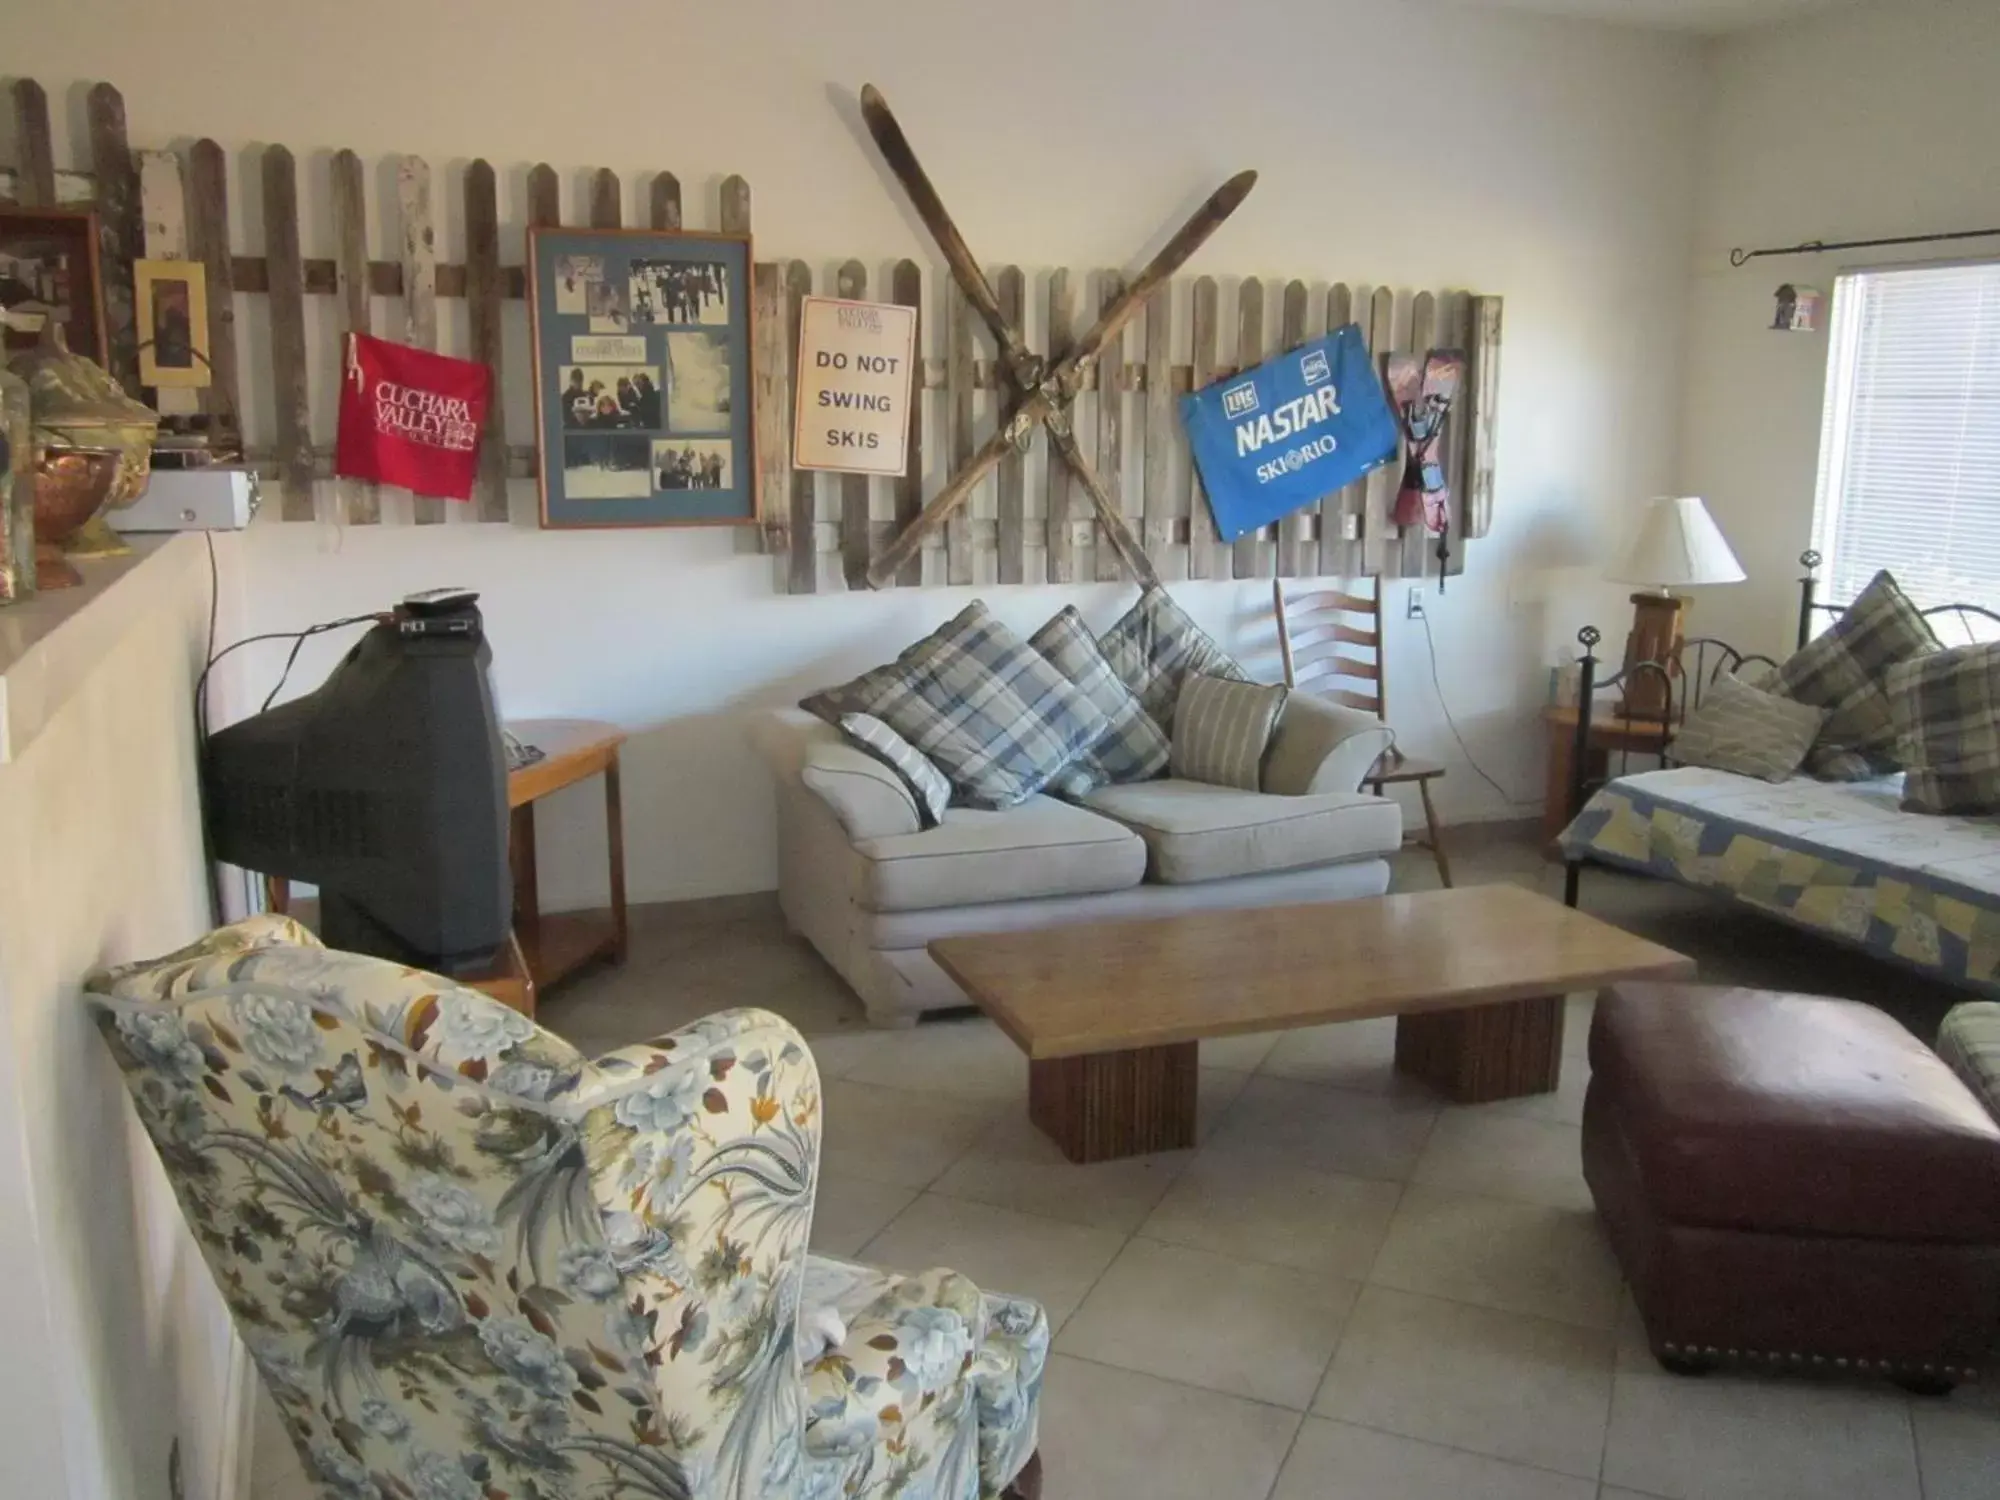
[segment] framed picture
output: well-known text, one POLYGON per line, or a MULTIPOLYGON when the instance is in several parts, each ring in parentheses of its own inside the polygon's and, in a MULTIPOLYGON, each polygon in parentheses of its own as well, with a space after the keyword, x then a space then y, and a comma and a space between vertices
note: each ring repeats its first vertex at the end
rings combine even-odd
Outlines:
POLYGON ((139 371, 142 384, 158 388, 201 388, 211 384, 208 343, 208 316, 204 264, 195 261, 142 259, 134 262, 136 319, 140 336, 139 371))
POLYGON ((4 313, 4 345, 8 354, 35 347, 49 322, 62 327, 70 351, 105 364, 107 344, 104 316, 96 215, 89 210, 30 209, 0 206, 0 313, 4 313))
POLYGON ((540 456, 541 516, 544 527, 742 525, 759 521, 751 403, 751 243, 747 236, 640 230, 599 230, 540 227, 529 230, 530 304, 540 456))

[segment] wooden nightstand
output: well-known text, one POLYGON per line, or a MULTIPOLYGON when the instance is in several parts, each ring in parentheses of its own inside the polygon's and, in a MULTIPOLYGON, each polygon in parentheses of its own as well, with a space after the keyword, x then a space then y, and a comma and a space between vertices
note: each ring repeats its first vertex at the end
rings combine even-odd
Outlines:
POLYGON ((619 753, 626 734, 613 724, 586 720, 550 719, 511 721, 505 726, 526 744, 544 751, 544 758, 508 774, 508 799, 512 817, 510 851, 515 897, 514 930, 537 993, 601 956, 622 964, 628 945, 619 753), (609 864, 610 909, 542 915, 539 904, 534 803, 553 792, 594 775, 603 776, 609 864))
MULTIPOLYGON (((1549 707, 1544 713, 1549 735, 1546 790, 1542 827, 1543 850, 1551 859, 1558 857, 1552 845, 1570 821, 1569 803, 1578 712, 1574 707, 1549 707)), ((1612 712, 1607 704, 1594 712, 1590 733, 1588 774, 1593 777, 1604 774, 1610 753, 1622 751, 1657 756, 1667 739, 1668 725, 1658 720, 1627 718, 1612 712)))

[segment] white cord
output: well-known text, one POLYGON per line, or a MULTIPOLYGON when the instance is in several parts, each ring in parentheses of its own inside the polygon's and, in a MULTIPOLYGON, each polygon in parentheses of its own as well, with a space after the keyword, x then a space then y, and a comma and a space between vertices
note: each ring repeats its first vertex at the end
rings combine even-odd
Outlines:
POLYGON ((1468 766, 1511 807, 1522 807, 1538 805, 1540 798, 1518 798, 1513 796, 1476 761, 1456 723, 1442 691, 1438 661, 1428 615, 1426 611, 1416 616, 1424 631, 1434 693, 1449 729, 1468 766))

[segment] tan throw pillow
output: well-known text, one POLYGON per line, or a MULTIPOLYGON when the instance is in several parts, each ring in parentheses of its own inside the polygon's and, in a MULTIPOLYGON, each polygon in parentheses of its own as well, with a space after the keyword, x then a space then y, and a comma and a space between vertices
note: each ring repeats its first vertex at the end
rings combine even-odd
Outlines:
POLYGON ((1287 689, 1280 685, 1264 685, 1192 673, 1182 683, 1174 711, 1169 770, 1177 778, 1256 791, 1261 789, 1261 763, 1287 699, 1287 689))
POLYGON ((1827 710, 1754 687, 1735 676, 1725 675, 1715 680, 1675 735, 1668 752, 1680 764, 1720 769, 1776 783, 1794 775, 1806 758, 1827 716, 1827 710))

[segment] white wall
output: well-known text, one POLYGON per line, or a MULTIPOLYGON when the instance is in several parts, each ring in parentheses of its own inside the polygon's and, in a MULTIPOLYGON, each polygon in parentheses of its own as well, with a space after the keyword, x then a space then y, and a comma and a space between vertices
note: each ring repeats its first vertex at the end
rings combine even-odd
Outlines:
POLYGON ((2000 241, 1761 259, 1730 269, 1727 250, 1936 232, 2000 225, 2000 173, 1994 153, 2000 130, 2000 7, 1987 0, 1897 0, 1745 34, 1713 46, 1703 142, 1699 247, 1688 305, 1689 334, 1680 472, 1686 491, 1703 494, 1751 577, 1747 584, 1707 591, 1697 603, 1694 628, 1769 650, 1788 648, 1796 622, 1798 555, 1810 542, 1828 335, 1770 332, 1774 289, 1786 280, 1830 290, 1840 268, 1953 255, 2000 254, 2000 241))
MULTIPOLYGON (((1496 526, 1433 612, 1446 696, 1481 760, 1519 799, 1539 795, 1546 666, 1579 624, 1613 617, 1621 595, 1592 578, 1629 505, 1671 483, 1701 66, 1697 43, 1609 27, 1361 0, 981 5, 857 1, 833 11, 797 0, 643 9, 603 18, 528 1, 268 7, 256 15, 205 0, 164 8, 75 0, 10 38, 8 67, 45 81, 110 79, 124 91, 137 144, 210 134, 232 150, 275 139, 295 148, 315 200, 327 149, 422 152, 441 167, 480 153, 501 168, 506 259, 517 259, 524 165, 599 166, 679 173, 700 226, 722 174, 741 171, 753 186, 758 254, 828 261, 934 256, 854 119, 853 93, 865 79, 884 87, 977 251, 1030 267, 1128 264, 1226 173, 1254 164, 1261 184, 1195 263, 1210 272, 1477 288, 1507 296, 1496 526)), ((409 587, 456 581, 484 591, 505 713, 609 716, 631 726, 626 808, 635 899, 766 889, 774 883, 771 793, 743 743, 744 714, 882 660, 972 597, 970 590, 789 599, 774 592, 771 565, 720 533, 541 534, 526 528, 330 531, 260 522, 248 537, 251 624, 265 630, 378 604, 409 587)), ((1390 650, 1394 719, 1411 749, 1452 763, 1442 801, 1455 820, 1510 812, 1459 760, 1432 693, 1421 634, 1397 621, 1390 650)), ((545 888, 558 905, 601 891, 595 802, 587 791, 556 810, 544 840, 545 888)), ((1197 584, 1176 591, 1232 645, 1254 645, 1269 585, 1197 584)), ((1130 589, 982 590, 1011 622, 1028 629, 1072 598, 1101 626, 1117 614, 1130 589)), ((315 683, 340 646, 332 641, 302 659, 297 681, 315 683)), ((329 253, 324 213, 308 208, 307 253, 329 253)), ((513 431, 529 430, 526 391, 515 389, 513 431)), ((455 170, 440 184, 440 202, 457 203, 455 170)), ((458 255, 455 206, 443 250, 458 255)))

